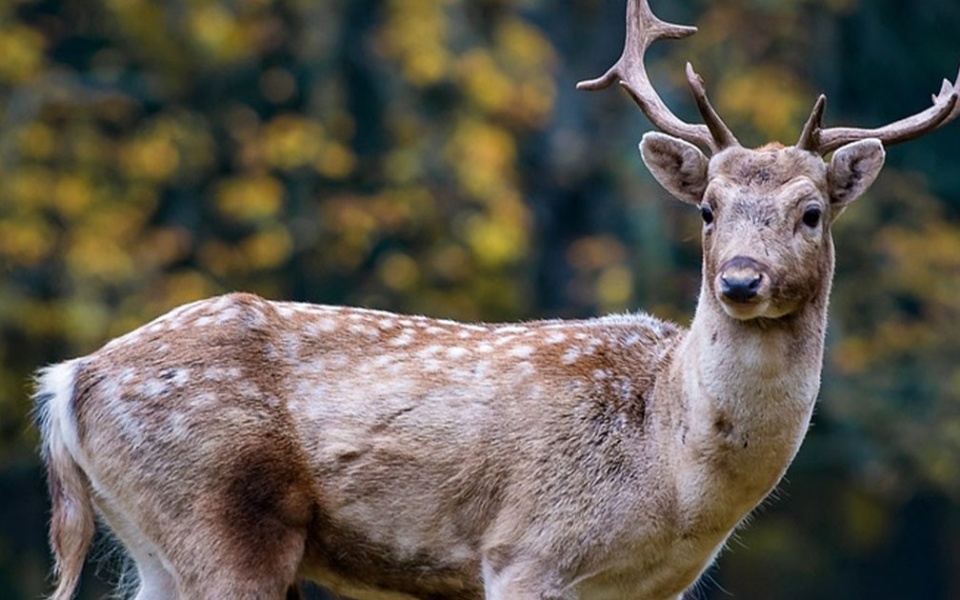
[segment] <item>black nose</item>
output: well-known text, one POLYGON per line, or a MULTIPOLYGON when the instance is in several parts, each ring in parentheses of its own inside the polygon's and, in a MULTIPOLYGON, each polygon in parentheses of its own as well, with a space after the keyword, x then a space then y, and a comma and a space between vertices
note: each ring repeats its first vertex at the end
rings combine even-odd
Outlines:
POLYGON ((748 276, 731 276, 725 275, 721 276, 721 292, 727 298, 735 302, 747 302, 756 296, 762 282, 762 276, 758 274, 748 276))
POLYGON ((722 265, 720 279, 720 290, 723 296, 733 302, 745 303, 756 297, 762 286, 763 282, 762 266, 754 260, 746 257, 739 256, 722 265))

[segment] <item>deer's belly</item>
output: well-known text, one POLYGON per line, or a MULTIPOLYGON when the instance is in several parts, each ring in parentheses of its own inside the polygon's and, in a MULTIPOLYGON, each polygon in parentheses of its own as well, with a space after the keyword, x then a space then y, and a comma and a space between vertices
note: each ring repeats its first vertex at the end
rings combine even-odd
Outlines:
POLYGON ((444 544, 439 541, 433 546, 406 531, 394 531, 397 524, 383 514, 379 522, 384 530, 378 536, 359 527, 351 527, 336 519, 322 517, 314 525, 308 536, 305 558, 301 568, 301 576, 322 585, 343 596, 363 600, 420 600, 436 598, 481 599, 483 594, 479 563, 474 552, 465 544, 444 544))
POLYGON ((445 576, 441 577, 428 573, 405 572, 372 568, 362 574, 335 568, 328 564, 304 565, 301 576, 328 589, 338 595, 359 600, 420 600, 434 598, 454 598, 466 600, 479 600, 483 598, 482 588, 465 578, 445 576))

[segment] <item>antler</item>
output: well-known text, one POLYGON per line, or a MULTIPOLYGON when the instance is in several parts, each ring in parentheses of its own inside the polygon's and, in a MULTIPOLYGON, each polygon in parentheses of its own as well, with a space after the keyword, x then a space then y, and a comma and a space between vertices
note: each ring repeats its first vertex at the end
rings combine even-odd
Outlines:
POLYGON ((839 127, 822 129, 822 120, 826 99, 824 95, 820 95, 797 143, 797 147, 820 155, 824 155, 848 143, 868 138, 877 138, 887 146, 916 138, 934 130, 960 116, 960 71, 954 84, 945 79, 942 84, 940 92, 932 97, 933 105, 925 110, 916 114, 879 128, 869 129, 839 127))
POLYGON ((694 71, 689 62, 686 66, 687 80, 705 124, 689 124, 678 118, 663 102, 651 84, 644 63, 644 56, 648 47, 659 39, 682 39, 696 32, 697 28, 668 23, 658 18, 652 13, 647 0, 628 1, 626 20, 626 37, 623 52, 617 62, 602 76, 596 79, 581 81, 576 85, 579 90, 601 90, 618 81, 630 95, 653 124, 664 132, 716 152, 724 148, 741 145, 720 118, 708 100, 702 79, 694 71))

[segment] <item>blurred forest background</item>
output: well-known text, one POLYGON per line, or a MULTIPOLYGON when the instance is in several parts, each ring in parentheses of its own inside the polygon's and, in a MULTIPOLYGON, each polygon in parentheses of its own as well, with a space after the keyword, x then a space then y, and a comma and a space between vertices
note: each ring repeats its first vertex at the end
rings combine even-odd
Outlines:
MULTIPOLYGON (((29 378, 37 366, 84 353, 183 302, 231 290, 249 290, 274 298, 356 305, 468 320, 580 317, 641 308, 685 323, 693 310, 699 275, 699 217, 658 188, 639 161, 635 144, 650 126, 621 91, 575 92, 576 80, 597 76, 619 56, 624 29, 622 0, 5 0, 0 3, 0 599, 29 599, 47 590, 46 495, 29 414, 29 378)), ((875 186, 837 224, 838 267, 823 391, 812 431, 775 499, 734 540, 692 598, 960 599, 960 123, 889 151, 887 167, 875 186)), ((665 19, 701 27, 693 38, 656 45, 649 62, 653 79, 676 112, 695 120, 681 74, 687 59, 703 74, 718 108, 743 141, 793 143, 819 91, 829 95, 826 123, 877 126, 923 109, 960 62, 960 4, 955 0, 653 0, 654 10, 665 19)), ((83 598, 99 598, 107 588, 92 562, 83 598)), ((106 557, 98 571, 108 580, 115 560, 106 557)))

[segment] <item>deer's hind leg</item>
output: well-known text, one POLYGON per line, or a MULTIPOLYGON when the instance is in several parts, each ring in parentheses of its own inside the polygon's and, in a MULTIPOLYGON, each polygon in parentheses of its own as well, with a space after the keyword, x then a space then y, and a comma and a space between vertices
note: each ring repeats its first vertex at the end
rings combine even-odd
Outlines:
POLYGON ((297 575, 303 557, 308 526, 312 513, 312 499, 308 480, 291 476, 291 469, 267 469, 258 459, 247 457, 248 476, 227 476, 196 491, 192 508, 179 515, 160 511, 149 501, 124 507, 103 495, 98 495, 96 503, 101 514, 135 564, 138 581, 134 600, 219 600, 226 598, 241 600, 289 600, 298 598, 297 575))
MULTIPOLYGON (((177 598, 177 590, 176 580, 170 569, 164 564, 165 559, 161 550, 131 518, 130 513, 119 508, 119 503, 102 493, 95 493, 95 504, 99 513, 110 529, 122 544, 135 565, 137 578, 135 600, 161 600, 177 598)), ((127 597, 127 581, 123 582, 119 595, 127 597)))
POLYGON ((296 453, 276 447, 269 450, 261 446, 257 451, 236 453, 224 474, 198 494, 193 512, 195 523, 189 541, 175 559, 178 576, 178 591, 182 599, 284 600, 295 583, 304 554, 308 529, 313 515, 314 487, 304 464, 296 460, 296 453))
POLYGON ((180 569, 181 580, 178 589, 178 597, 183 600, 218 600, 226 598, 241 600, 287 600, 300 598, 297 584, 297 572, 302 558, 305 534, 287 530, 263 545, 251 548, 243 556, 232 553, 222 555, 212 552, 201 559, 180 569))
POLYGON ((155 556, 148 554, 134 554, 133 558, 136 564, 139 586, 134 600, 167 600, 177 597, 176 584, 174 577, 155 556))

